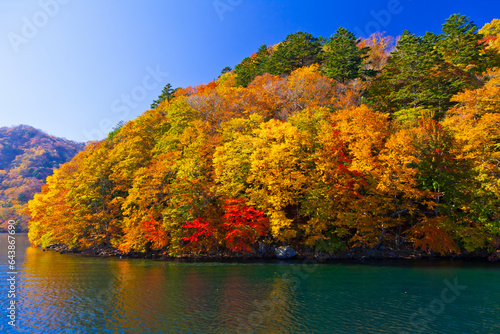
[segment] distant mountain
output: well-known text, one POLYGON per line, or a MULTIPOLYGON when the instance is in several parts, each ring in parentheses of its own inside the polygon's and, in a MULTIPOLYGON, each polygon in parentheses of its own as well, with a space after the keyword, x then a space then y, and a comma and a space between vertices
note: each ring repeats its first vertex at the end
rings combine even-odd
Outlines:
POLYGON ((85 147, 85 143, 79 143, 49 135, 42 131, 27 125, 21 125, 13 127, 0 127, 0 231, 10 219, 19 220, 19 228, 26 232, 28 219, 22 213, 29 200, 33 198, 34 194, 40 191, 45 181, 46 177, 52 174, 53 170, 70 160, 85 147))

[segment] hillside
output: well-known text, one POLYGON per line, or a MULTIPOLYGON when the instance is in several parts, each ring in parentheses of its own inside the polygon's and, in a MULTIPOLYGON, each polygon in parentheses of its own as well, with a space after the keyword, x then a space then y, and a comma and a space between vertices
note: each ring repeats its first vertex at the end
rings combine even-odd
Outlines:
POLYGON ((500 79, 499 19, 480 29, 464 16, 453 15, 443 24, 442 33, 417 36, 407 31, 399 38, 375 34, 363 41, 342 27, 327 39, 300 32, 288 35, 280 44, 262 47, 231 70, 226 68, 218 79, 207 84, 173 90, 169 84, 152 109, 112 132, 105 140, 93 143, 48 178, 46 187, 29 202, 31 243, 45 247, 57 243, 80 249, 111 245, 126 253, 153 250, 174 256, 185 254, 253 254, 265 246, 289 245, 305 251, 326 253, 358 247, 419 250, 444 254, 456 254, 497 249, 500 232, 500 79))
POLYGON ((74 142, 51 136, 35 128, 25 125, 21 125, 13 127, 0 127, 0 221, 3 227, 9 219, 20 220, 20 229, 27 231, 27 217, 22 214, 29 200, 33 198, 33 195, 41 190, 47 176, 52 175, 54 169, 59 168, 63 163, 72 159, 76 154, 84 148, 84 144, 74 142))

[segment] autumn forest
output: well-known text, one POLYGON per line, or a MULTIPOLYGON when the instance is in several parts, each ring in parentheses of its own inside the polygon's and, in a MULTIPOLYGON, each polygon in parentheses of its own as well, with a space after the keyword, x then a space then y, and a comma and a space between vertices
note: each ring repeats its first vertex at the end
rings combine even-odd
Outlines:
POLYGON ((27 231, 29 215, 25 215, 28 201, 33 198, 35 193, 40 192, 47 176, 51 175, 54 169, 59 167, 65 162, 69 161, 75 154, 84 149, 84 144, 54 137, 27 125, 22 125, 14 127, 0 127, 0 221, 3 225, 0 229, 5 228, 8 219, 17 220, 18 230, 27 231))
MULTIPOLYGON (((479 28, 467 17, 455 13, 444 22, 441 33, 418 36, 406 31, 400 36, 391 37, 379 32, 363 40, 341 27, 330 37, 316 37, 301 31, 289 35, 280 44, 261 47, 234 67, 224 69, 217 79, 207 84, 174 89, 169 83, 150 109, 134 120, 118 126, 104 140, 93 142, 48 177, 41 191, 29 203, 25 213, 30 215, 29 238, 33 245, 45 247, 57 243, 81 250, 99 246, 115 247, 123 253, 156 251, 173 256, 184 254, 250 254, 257 251, 260 245, 290 245, 295 248, 327 253, 355 247, 374 248, 384 247, 416 249, 446 255, 500 249, 500 20, 496 19, 479 28)), ((31 170, 30 182, 36 182, 43 171, 31 170)), ((20 192, 17 197, 22 205, 24 198, 20 192)))

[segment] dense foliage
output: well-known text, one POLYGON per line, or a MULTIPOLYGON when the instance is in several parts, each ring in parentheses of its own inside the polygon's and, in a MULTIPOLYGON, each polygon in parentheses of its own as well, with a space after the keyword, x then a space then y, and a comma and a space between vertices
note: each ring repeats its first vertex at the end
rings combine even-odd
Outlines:
POLYGON ((40 191, 42 186, 45 182, 46 177, 52 174, 53 170, 74 157, 76 153, 84 148, 83 144, 77 143, 47 135, 41 131, 26 125, 22 125, 14 127, 0 127, 0 222, 4 225, 9 220, 19 220, 19 229, 27 230, 28 216, 23 214, 27 206, 28 201, 33 198, 34 194, 40 191))
POLYGON ((48 177, 47 186, 28 204, 31 216, 29 236, 32 244, 46 246, 54 242, 82 248, 105 244, 117 247, 124 252, 158 249, 173 255, 188 252, 248 252, 256 249, 259 242, 301 245, 325 251, 357 246, 376 247, 385 244, 395 247, 409 246, 446 254, 485 249, 492 246, 500 232, 500 79, 498 38, 500 31, 497 19, 480 30, 464 16, 453 15, 443 24, 443 34, 418 36, 405 32, 399 40, 376 34, 365 40, 357 40, 353 34, 341 27, 329 40, 301 32, 291 35, 274 47, 261 46, 256 53, 208 84, 178 89, 135 120, 118 129, 106 140, 94 143, 48 177))

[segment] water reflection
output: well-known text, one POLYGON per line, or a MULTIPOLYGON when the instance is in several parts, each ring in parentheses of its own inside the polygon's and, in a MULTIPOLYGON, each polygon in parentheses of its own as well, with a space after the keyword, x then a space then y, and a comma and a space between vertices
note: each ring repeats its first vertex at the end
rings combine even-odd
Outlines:
MULTIPOLYGON (((45 252, 28 246, 25 250, 25 259, 21 265, 19 280, 23 282, 19 299, 19 326, 28 332, 41 333, 45 332, 52 333, 92 332, 107 333, 155 333, 175 331, 180 332, 233 333, 243 319, 247 319, 249 314, 257 310, 257 301, 268 300, 279 288, 281 297, 290 300, 287 296, 291 291, 277 274, 262 285, 262 274, 255 265, 233 264, 199 264, 92 258, 68 254, 61 255, 55 252, 45 252)), ((269 314, 265 322, 268 333, 280 332, 279 322, 285 323, 290 312, 284 310, 285 304, 280 306, 279 312, 269 314)), ((266 265, 256 266, 265 269, 266 265)))
MULTIPOLYGON (((409 319, 414 312, 439 297, 443 287, 443 280, 456 278, 468 287, 454 303, 447 304, 442 314, 428 323, 428 332, 439 333, 473 332, 500 333, 500 289, 496 288, 500 277, 499 267, 414 267, 343 265, 322 265, 315 267, 302 267, 297 264, 246 264, 158 262, 146 260, 105 259, 43 251, 28 246, 26 236, 19 235, 17 240, 18 262, 18 292, 17 296, 19 331, 12 331, 3 313, 0 322, 1 332, 50 333, 238 333, 341 333, 366 332, 389 333, 414 332, 409 319)), ((0 235, 0 249, 1 309, 5 310, 8 300, 5 295, 7 270, 6 235, 0 235)))

